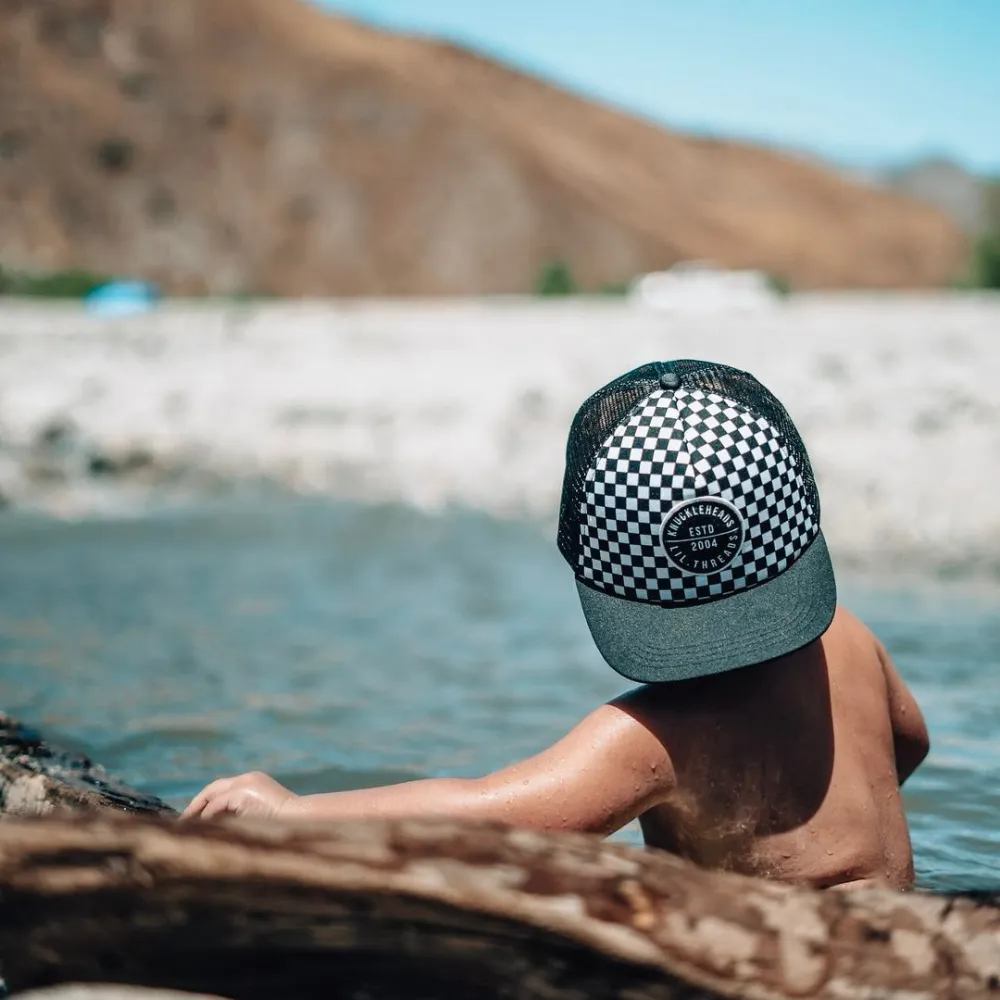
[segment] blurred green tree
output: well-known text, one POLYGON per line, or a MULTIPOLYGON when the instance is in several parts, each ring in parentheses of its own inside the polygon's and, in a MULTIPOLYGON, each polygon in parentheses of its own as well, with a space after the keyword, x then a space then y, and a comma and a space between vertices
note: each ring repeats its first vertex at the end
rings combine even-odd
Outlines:
POLYGON ((985 187, 985 207, 986 227, 989 232, 1000 232, 1000 177, 988 181, 985 187))
POLYGON ((1000 226, 979 238, 974 247, 968 276, 967 285, 975 288, 1000 290, 1000 226))
POLYGON ((772 293, 782 298, 788 297, 791 293, 792 289, 790 281, 783 275, 778 273, 768 272, 765 277, 766 282, 768 287, 772 293))
POLYGON ((537 293, 541 296, 546 297, 572 295, 578 293, 578 287, 567 262, 560 260, 556 260, 548 263, 543 267, 539 275, 536 286, 537 293))
POLYGON ((106 278, 82 270, 71 270, 41 274, 34 274, 9 270, 0 268, 0 295, 4 295, 56 299, 80 299, 96 288, 106 283, 106 278))

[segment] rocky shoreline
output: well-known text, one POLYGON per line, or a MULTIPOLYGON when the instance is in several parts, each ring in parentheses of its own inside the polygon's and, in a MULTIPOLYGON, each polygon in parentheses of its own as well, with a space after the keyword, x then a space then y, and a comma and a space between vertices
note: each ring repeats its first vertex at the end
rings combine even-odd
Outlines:
POLYGON ((0 712, 0 816, 47 815, 60 809, 83 810, 113 810, 135 815, 160 816, 176 815, 176 811, 156 797, 142 793, 124 784, 86 756, 50 744, 38 733, 0 712))
POLYGON ((103 320, 74 307, 0 302, 0 503, 8 510, 68 517, 121 515, 253 491, 407 503, 432 511, 454 505, 551 522, 558 502, 566 431, 578 402, 607 379, 652 358, 712 357, 756 372, 785 402, 808 442, 822 490, 825 532, 838 559, 863 569, 910 568, 995 575, 1000 567, 1000 509, 994 501, 1000 458, 1000 402, 994 389, 1000 374, 1000 298, 986 295, 855 295, 805 295, 756 311, 651 312, 624 303, 596 300, 423 302, 169 303, 144 316, 103 320))

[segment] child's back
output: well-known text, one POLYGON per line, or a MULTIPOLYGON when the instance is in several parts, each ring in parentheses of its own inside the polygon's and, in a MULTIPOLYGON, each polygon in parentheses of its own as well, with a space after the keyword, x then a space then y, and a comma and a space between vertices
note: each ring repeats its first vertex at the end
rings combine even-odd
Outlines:
POLYGON ((714 677, 638 689, 617 703, 658 737, 669 757, 675 791, 640 818, 647 843, 677 852, 702 864, 822 886, 876 879, 902 888, 912 883, 913 869, 909 833, 898 787, 927 754, 927 735, 919 710, 870 630, 842 607, 827 632, 812 645, 781 659, 714 677))

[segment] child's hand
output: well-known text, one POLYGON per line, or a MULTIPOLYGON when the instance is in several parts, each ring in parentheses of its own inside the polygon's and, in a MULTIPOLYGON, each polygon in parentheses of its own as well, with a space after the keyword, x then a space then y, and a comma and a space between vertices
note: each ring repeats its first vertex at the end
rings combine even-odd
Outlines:
POLYGON ((296 799, 296 795, 265 774, 258 772, 252 772, 235 777, 220 779, 210 784, 195 797, 182 814, 182 818, 193 818, 210 819, 225 815, 277 818, 288 803, 296 799))

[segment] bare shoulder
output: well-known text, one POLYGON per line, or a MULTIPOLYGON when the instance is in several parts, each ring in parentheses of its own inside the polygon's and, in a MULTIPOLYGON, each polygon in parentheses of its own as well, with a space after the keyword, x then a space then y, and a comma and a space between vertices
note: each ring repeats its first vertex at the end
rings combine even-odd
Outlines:
POLYGON ((842 640, 846 640, 856 647, 859 643, 864 650, 872 653, 885 679, 890 699, 908 693, 907 689, 883 643, 865 623, 843 606, 838 606, 831 632, 835 629, 839 630, 839 635, 833 637, 842 640))
POLYGON ((869 642, 877 650, 884 652, 880 641, 870 627, 851 611, 843 605, 838 604, 830 630, 837 630, 856 641, 869 642))
POLYGON ((880 673, 885 671, 887 665, 891 667, 891 661, 883 644, 871 628, 855 614, 842 605, 838 605, 834 619, 823 639, 825 648, 841 651, 854 666, 859 667, 866 663, 874 670, 880 673))
POLYGON ((845 608, 838 607, 834 626, 842 631, 839 639, 846 639, 853 647, 860 643, 862 648, 871 652, 870 660, 880 676, 880 683, 884 685, 886 704, 894 740, 898 773, 901 784, 928 754, 930 743, 926 722, 916 700, 880 639, 859 619, 845 608))
POLYGON ((622 754, 632 764, 652 769, 658 774, 661 782, 672 783, 673 767, 668 748, 674 736, 670 731, 670 713, 665 711, 663 685, 645 685, 636 688, 613 700, 594 713, 595 720, 602 720, 602 724, 615 730, 622 754))
POLYGON ((556 779, 563 784, 573 784, 579 781, 605 783, 610 787, 625 787, 624 778, 638 772, 652 779, 651 785, 662 791, 670 776, 669 757, 656 715, 643 705, 643 699, 627 695, 596 708, 553 745, 532 757, 511 766, 498 774, 519 781, 543 776, 548 780, 556 779))
POLYGON ((481 799, 498 804, 505 820, 535 828, 559 828, 610 834, 663 800, 671 790, 674 778, 666 748, 648 719, 626 697, 596 708, 561 739, 536 755, 477 781, 477 794, 481 799))
POLYGON ((904 685, 886 648, 875 632, 859 618, 843 606, 838 606, 835 621, 852 643, 859 644, 873 655, 881 668, 890 691, 904 685))

